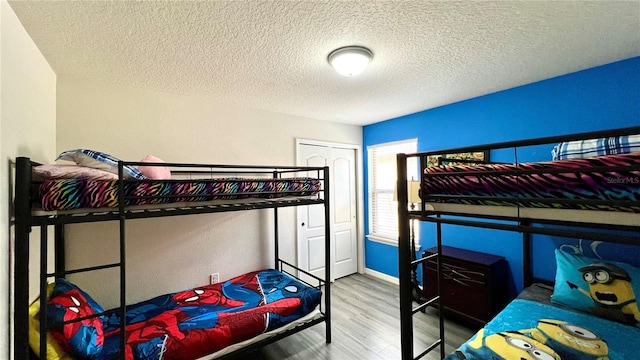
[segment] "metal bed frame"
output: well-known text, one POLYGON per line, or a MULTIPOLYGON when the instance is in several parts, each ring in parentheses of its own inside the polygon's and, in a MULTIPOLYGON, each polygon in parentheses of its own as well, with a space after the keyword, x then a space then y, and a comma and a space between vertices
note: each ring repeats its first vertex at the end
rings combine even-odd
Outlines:
MULTIPOLYGON (((556 136, 491 144, 409 154, 397 154, 398 217, 399 215, 399 262, 401 353, 402 360, 419 359, 439 347, 441 359, 447 356, 444 344, 445 332, 443 311, 439 311, 439 338, 414 358, 413 337, 413 316, 430 306, 436 306, 440 303, 443 268, 441 261, 437 261, 438 285, 437 295, 414 307, 412 293, 413 285, 411 269, 429 259, 438 258, 442 255, 442 241, 441 224, 448 224, 520 232, 522 236, 524 285, 528 287, 533 281, 531 254, 532 234, 538 234, 631 244, 640 244, 640 213, 636 224, 597 224, 586 222, 529 218, 522 216, 519 212, 514 216, 499 216, 450 211, 429 210, 426 205, 430 201, 441 201, 449 199, 473 199, 474 197, 435 195, 422 196, 422 204, 416 212, 408 210, 407 167, 407 158, 418 157, 420 166, 420 174, 424 173, 428 156, 459 153, 476 152, 513 148, 516 155, 517 148, 578 140, 606 137, 640 134, 640 126, 612 130, 589 132, 563 136, 556 136), (410 249, 410 221, 415 220, 436 223, 436 233, 437 253, 414 260, 410 249), (620 234, 598 231, 602 229, 625 232, 620 234), (572 228, 559 228, 555 226, 563 226, 572 228)), ((604 204, 620 206, 639 205, 639 201, 621 201, 571 200, 574 205, 600 205, 604 204)), ((632 166, 616 170, 638 170, 637 166, 632 166)), ((551 202, 555 199, 527 199, 544 202, 551 202)), ((517 170, 510 174, 520 175, 527 172, 517 170)), ((517 197, 499 199, 517 201, 517 197)), ((499 198, 481 197, 486 200, 495 200, 499 198)), ((498 170, 491 173, 487 170, 486 174, 499 174, 498 170)), ((426 178, 421 175, 421 183, 426 178)))
MULTIPOLYGON (((251 173, 280 179, 283 174, 307 173, 313 174, 324 183, 322 189, 314 197, 249 198, 238 201, 215 201, 203 203, 177 203, 172 206, 125 207, 123 168, 127 165, 146 165, 140 162, 119 162, 118 191, 119 208, 82 209, 78 211, 33 211, 34 195, 34 185, 31 168, 37 164, 25 157, 18 157, 16 161, 15 204, 14 301, 14 359, 29 359, 35 356, 29 347, 29 237, 33 227, 40 227, 40 265, 39 269, 40 334, 45 334, 51 326, 46 319, 46 305, 47 283, 50 278, 62 278, 70 274, 113 268, 120 268, 120 306, 92 317, 118 312, 123 322, 126 318, 126 303, 125 231, 127 220, 148 218, 273 208, 274 214, 275 268, 292 275, 287 269, 306 274, 318 282, 317 288, 323 290, 324 301, 320 303, 321 316, 309 322, 257 342, 220 357, 220 359, 240 358, 259 348, 319 323, 326 323, 325 343, 331 343, 330 253, 329 249, 330 239, 329 167, 258 166, 167 163, 162 165, 176 170, 171 173, 219 176, 225 174, 251 173), (325 221, 325 281, 279 258, 278 208, 300 206, 304 205, 323 205, 325 221), (119 221, 119 262, 76 269, 67 269, 65 259, 65 226, 70 224, 95 222, 119 221), (49 273, 47 264, 48 244, 48 231, 49 226, 54 226, 54 272, 49 273)), ((120 332, 120 353, 124 355, 126 328, 124 322, 120 332)), ((40 359, 46 359, 46 336, 40 336, 40 359)))

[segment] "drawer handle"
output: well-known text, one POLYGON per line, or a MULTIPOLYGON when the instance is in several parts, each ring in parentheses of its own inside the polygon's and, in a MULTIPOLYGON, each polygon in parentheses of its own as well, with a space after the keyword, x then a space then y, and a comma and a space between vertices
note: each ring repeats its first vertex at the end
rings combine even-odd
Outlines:
POLYGON ((442 279, 445 280, 450 280, 452 279, 458 281, 458 282, 463 281, 479 284, 483 284, 486 283, 482 280, 477 280, 456 272, 448 272, 444 271, 442 274, 442 279))
MULTIPOLYGON (((469 270, 463 267, 450 264, 446 263, 443 263, 442 266, 443 270, 450 271, 464 277, 468 277, 468 275, 463 275, 463 273, 468 274, 484 277, 485 275, 484 273, 476 271, 469 270)), ((437 269, 437 263, 432 261, 427 261, 428 265, 433 265, 433 267, 428 267, 432 269, 437 269)))
POLYGON ((485 274, 478 272, 466 270, 457 271, 455 270, 451 270, 451 272, 461 277, 471 279, 471 275, 478 277, 480 277, 484 279, 485 275, 485 274))
POLYGON ((470 285, 463 281, 456 278, 451 278, 452 281, 453 279, 453 281, 458 283, 466 287, 469 287, 470 285))
POLYGON ((486 284, 482 281, 477 280, 468 278, 464 278, 460 279, 456 277, 454 277, 449 274, 443 274, 442 277, 443 280, 451 280, 467 287, 471 286, 473 284, 479 284, 483 285, 486 284))
POLYGON ((471 278, 469 275, 469 274, 479 276, 484 278, 484 274, 482 273, 470 271, 457 271, 452 269, 451 271, 452 273, 461 277, 469 279, 471 278))
POLYGON ((463 278, 469 278, 469 276, 459 272, 453 269, 451 269, 452 274, 456 275, 463 278))

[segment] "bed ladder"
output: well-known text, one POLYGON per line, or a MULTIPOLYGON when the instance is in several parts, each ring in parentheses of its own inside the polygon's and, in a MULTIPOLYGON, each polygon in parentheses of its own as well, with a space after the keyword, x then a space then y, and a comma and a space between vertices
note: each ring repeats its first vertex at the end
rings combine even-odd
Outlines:
MULTIPOLYGON (((22 182, 16 181, 15 208, 15 223, 14 282, 14 359, 29 359, 34 355, 43 358, 46 354, 46 336, 40 336, 40 354, 33 354, 30 348, 28 340, 29 330, 29 267, 30 237, 33 227, 39 228, 40 263, 39 268, 39 287, 40 317, 40 334, 46 333, 52 325, 47 322, 47 315, 46 296, 50 278, 64 278, 68 275, 114 268, 120 268, 120 295, 121 303, 120 307, 104 311, 90 317, 106 315, 117 312, 124 319, 126 298, 124 278, 124 219, 124 208, 120 208, 120 256, 119 261, 100 265, 80 267, 71 270, 67 269, 65 258, 65 224, 79 223, 83 221, 73 221, 69 222, 61 221, 57 216, 43 216, 33 217, 31 210, 31 202, 32 164, 29 158, 23 157, 16 157, 16 179, 21 178, 22 182), (54 272, 49 272, 49 228, 54 226, 54 240, 53 244, 54 262, 54 272)), ((124 344, 125 333, 123 329, 120 335, 122 344, 124 344)), ((124 354, 124 345, 120 349, 124 354)))
MULTIPOLYGON (((438 347, 440 347, 440 357, 445 358, 444 325, 444 312, 439 310, 439 338, 414 358, 413 347, 413 316, 424 311, 428 306, 440 306, 442 275, 442 264, 440 260, 442 253, 441 223, 437 221, 437 252, 417 259, 411 247, 410 222, 420 217, 422 212, 422 206, 420 213, 408 211, 408 192, 406 179, 399 177, 397 183, 399 234, 398 251, 399 257, 400 309, 401 353, 402 360, 415 360, 420 359, 438 347), (438 279, 437 284, 438 288, 435 296, 414 307, 414 298, 413 293, 415 286, 412 274, 412 268, 420 264, 426 265, 427 260, 436 259, 438 279)), ((397 174, 407 174, 407 154, 397 154, 397 174)))

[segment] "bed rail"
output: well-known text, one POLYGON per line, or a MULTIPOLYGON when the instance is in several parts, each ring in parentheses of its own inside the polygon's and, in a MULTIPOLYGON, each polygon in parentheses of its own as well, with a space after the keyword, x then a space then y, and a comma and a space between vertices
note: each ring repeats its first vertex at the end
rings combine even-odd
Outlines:
MULTIPOLYGON (((540 234, 632 244, 640 244, 640 212, 632 210, 640 207, 640 199, 616 200, 599 200, 569 199, 567 203, 588 209, 602 205, 632 209, 624 212, 597 210, 579 210, 581 215, 566 218, 562 215, 575 210, 567 209, 532 209, 521 206, 526 202, 543 204, 554 203, 558 199, 548 198, 497 197, 487 196, 482 199, 488 202, 511 201, 510 211, 495 211, 496 208, 507 208, 507 206, 458 204, 454 206, 435 206, 448 201, 479 200, 476 195, 421 194, 422 201, 418 212, 408 209, 407 158, 418 158, 421 183, 420 189, 424 189, 424 182, 445 175, 433 174, 423 176, 429 157, 450 154, 483 152, 489 155, 492 151, 513 149, 514 164, 519 164, 517 151, 533 147, 571 141, 640 134, 640 126, 575 134, 461 147, 408 154, 397 154, 397 186, 398 192, 400 307, 401 335, 401 355, 403 360, 418 359, 439 347, 441 357, 445 358, 443 312, 439 312, 440 338, 415 358, 413 346, 413 316, 417 311, 413 308, 411 266, 423 262, 426 258, 413 260, 410 248, 410 220, 416 220, 436 223, 437 256, 441 256, 442 242, 441 225, 446 224, 522 232, 524 277, 525 284, 530 283, 532 276, 531 248, 532 234, 540 234), (602 214, 604 220, 592 221, 583 217, 584 212, 602 214), (488 207, 494 210, 484 212, 488 207), (541 216, 544 212, 552 215, 541 216), (612 233, 603 229, 618 232, 612 233)), ((602 170, 640 172, 638 164, 591 169, 594 173, 602 170)), ((543 172, 533 169, 521 169, 517 167, 508 173, 516 177, 543 172)), ((450 175, 480 175, 471 169, 450 173, 450 175)), ((439 288, 436 297, 428 300, 429 304, 438 304, 441 294, 439 288)), ((442 283, 442 264, 438 261, 438 284, 442 283)), ((482 171, 482 175, 500 176, 500 171, 482 171)), ((488 161, 464 160, 459 163, 492 163, 488 161)), ((557 174, 563 170, 552 170, 557 174)), ((574 169, 578 174, 581 169, 574 169)))
POLYGON ((543 137, 537 138, 493 143, 460 147, 406 154, 408 157, 458 153, 486 151, 509 148, 515 148, 551 144, 562 142, 608 137, 613 137, 640 134, 640 126, 631 127, 578 133, 574 134, 543 137))
MULTIPOLYGON (((31 162, 29 158, 20 157, 16 159, 15 208, 14 296, 14 332, 13 351, 15 359, 29 359, 34 355, 29 346, 29 239, 32 227, 40 227, 40 276, 41 326, 40 333, 44 334, 51 325, 46 322, 46 300, 47 283, 50 278, 62 278, 70 274, 112 268, 120 268, 120 307, 97 315, 118 312, 123 322, 121 334, 121 351, 124 352, 126 301, 125 229, 127 221, 133 219, 274 208, 275 266, 281 268, 285 263, 279 257, 278 208, 305 205, 323 205, 325 209, 325 247, 329 248, 331 233, 329 218, 329 167, 219 165, 203 164, 118 162, 118 178, 115 182, 118 202, 117 207, 47 211, 33 209, 37 193, 32 168, 39 164, 31 162), (290 191, 278 189, 265 192, 247 191, 240 193, 241 199, 216 199, 216 195, 204 195, 207 201, 193 202, 167 203, 148 205, 125 205, 125 200, 155 199, 162 202, 171 197, 164 194, 149 196, 143 194, 125 195, 125 186, 136 181, 144 184, 145 180, 124 180, 124 166, 169 166, 174 174, 181 179, 205 178, 214 181, 221 177, 250 175, 259 178, 281 180, 303 176, 315 178, 322 186, 316 191, 290 191), (120 237, 120 260, 114 263, 67 270, 65 259, 65 225, 100 221, 118 221, 120 237), (53 226, 55 230, 55 240, 53 248, 55 263, 55 272, 48 273, 48 226, 53 226)), ((245 349, 224 356, 224 358, 234 358, 259 347, 321 322, 326 323, 326 342, 331 343, 331 313, 330 288, 324 280, 320 279, 324 295, 324 305, 321 317, 284 333, 249 346, 245 349)), ((330 279, 330 251, 326 251, 325 262, 325 279, 330 279)), ((41 336, 39 358, 46 358, 46 336, 41 336)), ((232 184, 243 180, 231 180, 232 184)), ((168 182, 181 182, 177 179, 168 182)), ((302 271, 294 266, 295 271, 302 271)))

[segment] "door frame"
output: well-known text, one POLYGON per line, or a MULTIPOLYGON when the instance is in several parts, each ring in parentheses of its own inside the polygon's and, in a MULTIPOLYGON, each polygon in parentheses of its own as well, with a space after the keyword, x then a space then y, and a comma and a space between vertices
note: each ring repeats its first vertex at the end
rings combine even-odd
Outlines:
MULTIPOLYGON (((299 152, 300 145, 324 146, 325 147, 347 149, 355 151, 355 159, 356 167, 355 171, 356 179, 356 213, 357 265, 357 272, 363 274, 365 269, 364 226, 364 220, 363 222, 364 210, 363 161, 362 146, 358 144, 353 144, 333 142, 300 138, 295 138, 295 147, 296 165, 299 152)), ((298 225, 296 221, 296 264, 299 265, 300 254, 298 246, 299 242, 298 225)), ((296 210, 296 220, 298 211, 296 210)), ((330 212, 333 213, 333 207, 330 212)))

